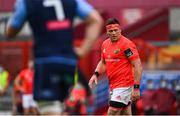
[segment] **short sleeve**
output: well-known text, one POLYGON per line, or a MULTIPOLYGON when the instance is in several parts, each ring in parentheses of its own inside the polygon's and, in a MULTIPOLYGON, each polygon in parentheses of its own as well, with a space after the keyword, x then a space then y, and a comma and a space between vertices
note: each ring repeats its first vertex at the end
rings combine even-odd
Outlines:
POLYGON ((95 9, 85 0, 76 0, 77 2, 77 11, 76 9, 77 13, 77 17, 78 16, 83 19, 85 19, 88 15, 89 17, 89 14, 95 9))
POLYGON ((136 46, 133 42, 129 41, 131 42, 128 42, 125 46, 123 50, 124 50, 124 55, 131 61, 133 61, 139 58, 139 54, 136 46))

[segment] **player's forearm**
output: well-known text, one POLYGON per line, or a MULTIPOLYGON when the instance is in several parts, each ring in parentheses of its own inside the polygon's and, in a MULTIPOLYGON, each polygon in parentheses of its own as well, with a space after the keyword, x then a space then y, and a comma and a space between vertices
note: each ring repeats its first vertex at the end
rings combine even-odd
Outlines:
POLYGON ((90 14, 89 18, 87 20, 87 25, 85 33, 85 38, 81 47, 81 48, 84 52, 85 54, 89 52, 94 44, 98 38, 98 37, 100 34, 103 23, 103 20, 102 19, 96 11, 94 11, 94 12, 90 14))
POLYGON ((134 82, 136 83, 140 83, 141 80, 142 68, 138 67, 140 68, 135 69, 137 68, 134 68, 134 76, 135 74, 134 82))
POLYGON ((106 70, 105 65, 102 60, 100 60, 95 70, 96 73, 97 71, 100 75, 104 73, 105 73, 106 70))
POLYGON ((17 88, 20 89, 22 88, 21 83, 20 85, 21 81, 20 82, 19 77, 16 77, 15 82, 16 83, 14 83, 17 88))
POLYGON ((134 67, 134 81, 136 84, 140 83, 141 79, 142 71, 142 66, 139 58, 136 62, 135 60, 134 67))

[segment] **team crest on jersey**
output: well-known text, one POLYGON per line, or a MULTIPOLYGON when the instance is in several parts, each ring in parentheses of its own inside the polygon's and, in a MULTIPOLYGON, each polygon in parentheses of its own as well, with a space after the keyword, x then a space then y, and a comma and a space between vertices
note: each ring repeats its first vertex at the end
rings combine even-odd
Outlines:
POLYGON ((114 49, 114 54, 118 54, 120 51, 120 49, 116 49, 115 51, 114 49))

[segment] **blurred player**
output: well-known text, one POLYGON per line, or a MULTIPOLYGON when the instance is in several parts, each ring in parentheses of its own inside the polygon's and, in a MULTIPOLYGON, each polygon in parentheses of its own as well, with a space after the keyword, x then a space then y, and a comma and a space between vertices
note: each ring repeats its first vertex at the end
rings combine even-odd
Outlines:
MULTIPOLYGON (((13 37, 19 32, 26 20, 28 21, 33 32, 34 38, 35 39, 34 44, 35 70, 35 75, 34 98, 37 100, 58 100, 63 101, 67 96, 69 87, 73 84, 73 78, 74 72, 77 62, 77 57, 82 57, 89 52, 100 33, 103 22, 102 18, 96 10, 84 0, 16 0, 15 12, 7 24, 6 33, 7 37, 13 37), (77 16, 84 20, 87 25, 84 40, 79 48, 72 48, 73 36, 73 21, 76 15, 77 16)), ((82 82, 88 90, 88 84, 84 78, 83 82, 81 76, 80 77, 82 82)))
MULTIPOLYGON (((22 103, 22 96, 23 92, 22 94, 20 88, 18 88, 18 87, 15 83, 14 81, 13 85, 12 98, 12 114, 15 115, 22 115, 24 113, 22 103)), ((18 71, 17 75, 16 75, 14 80, 16 80, 17 76, 18 78, 18 73, 19 73, 18 71)))
POLYGON ((24 113, 25 115, 36 114, 36 115, 39 114, 37 103, 34 101, 33 96, 33 87, 34 71, 33 62, 31 61, 29 61, 28 66, 28 68, 21 71, 18 76, 15 80, 16 87, 19 88, 19 89, 23 95, 22 96, 22 102, 24 113))
POLYGON ((106 71, 109 81, 111 94, 109 104, 108 115, 132 115, 130 102, 131 100, 131 93, 132 95, 132 100, 134 101, 138 100, 140 96, 140 92, 139 87, 142 70, 141 63, 138 52, 135 45, 128 39, 122 35, 121 34, 121 28, 119 23, 117 19, 108 19, 106 23, 106 28, 107 34, 109 38, 103 42, 101 52, 101 59, 98 64, 95 70, 95 72, 89 81, 89 85, 92 89, 94 82, 97 84, 97 78, 98 76, 106 71))
POLYGON ((174 105, 176 102, 176 98, 174 93, 169 89, 168 88, 168 80, 164 79, 166 78, 161 77, 160 84, 158 85, 160 85, 158 89, 155 91, 153 99, 154 103, 156 109, 155 110, 156 115, 176 115, 176 112, 173 111, 174 105))
POLYGON ((9 86, 10 80, 9 72, 5 70, 3 66, 0 66, 0 96, 4 96, 7 91, 9 86))
POLYGON ((73 115, 85 115, 87 114, 86 99, 86 91, 82 84, 80 83, 76 83, 73 87, 71 91, 70 92, 69 96, 65 101, 65 109, 64 114, 73 115))
POLYGON ((153 115, 155 113, 154 110, 155 109, 154 104, 154 100, 155 102, 154 97, 156 89, 155 91, 155 85, 152 79, 148 79, 146 84, 147 88, 147 90, 146 88, 142 94, 141 98, 142 98, 143 105, 142 109, 143 109, 145 115, 153 115))

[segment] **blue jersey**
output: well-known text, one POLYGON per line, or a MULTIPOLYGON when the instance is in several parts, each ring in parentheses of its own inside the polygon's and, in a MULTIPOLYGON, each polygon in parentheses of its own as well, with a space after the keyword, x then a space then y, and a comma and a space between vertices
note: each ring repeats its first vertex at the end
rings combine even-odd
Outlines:
POLYGON ((15 28, 17 28, 21 27, 26 20, 28 20, 32 30, 35 39, 34 44, 34 54, 36 58, 42 57, 55 56, 71 56, 73 55, 72 44, 73 34, 73 30, 72 23, 75 16, 79 16, 81 18, 85 18, 92 12, 93 8, 83 0, 17 0, 15 13, 11 20, 10 24, 15 28))

